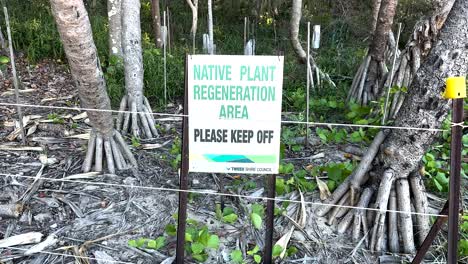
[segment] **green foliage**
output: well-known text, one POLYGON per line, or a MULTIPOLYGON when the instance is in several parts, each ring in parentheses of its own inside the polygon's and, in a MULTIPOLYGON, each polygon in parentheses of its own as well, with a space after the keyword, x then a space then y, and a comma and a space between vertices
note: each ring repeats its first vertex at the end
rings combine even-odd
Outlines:
MULTIPOLYGON (((444 193, 448 192, 450 169, 450 147, 451 137, 450 135, 451 121, 448 117, 443 123, 442 128, 445 129, 439 142, 433 145, 428 152, 424 155, 422 159, 424 166, 422 173, 428 177, 428 186, 431 190, 444 193)), ((468 134, 465 133, 462 138, 462 156, 468 155, 468 134)), ((468 164, 462 163, 461 177, 467 178, 468 173, 468 164)))
POLYGON ((61 116, 56 113, 51 113, 47 115, 47 119, 52 121, 55 124, 64 124, 65 121, 62 116, 61 116))
POLYGON ((117 56, 112 56, 109 58, 109 62, 105 70, 104 76, 105 76, 107 87, 107 91, 110 98, 112 106, 117 107, 120 105, 120 100, 125 94, 125 88, 124 69, 123 60, 117 56))
POLYGON ((230 253, 231 262, 239 264, 243 263, 243 258, 241 250, 235 250, 230 253))
POLYGON ((234 211, 231 207, 225 207, 221 212, 221 206, 220 204, 216 204, 216 215, 218 219, 226 223, 228 223, 232 224, 236 222, 238 218, 237 214, 234 211))
POLYGON ((257 245, 251 250, 247 251, 247 255, 252 256, 252 259, 253 257, 255 263, 261 263, 262 257, 258 254, 257 254, 259 251, 259 247, 257 245))
POLYGON ((132 136, 131 141, 133 147, 136 148, 140 147, 141 145, 139 138, 138 138, 134 136, 132 136))
POLYGON ((128 243, 129 246, 134 247, 141 248, 145 248, 149 249, 158 250, 165 246, 166 244, 166 238, 162 236, 158 237, 158 238, 153 240, 153 239, 142 238, 135 240, 130 240, 128 243))
POLYGON ((261 229, 263 224, 263 220, 265 212, 263 205, 259 204, 252 204, 251 207, 251 211, 250 218, 253 226, 257 229, 261 229))
POLYGON ((172 157, 171 162, 171 167, 175 170, 177 170, 179 168, 181 160, 181 147, 182 149, 181 143, 182 143, 180 138, 177 135, 174 139, 172 146, 169 152, 170 153, 172 157))
POLYGON ((283 250, 283 248, 279 245, 275 244, 277 245, 274 245, 272 254, 273 258, 279 257, 281 253, 283 250))
MULTIPOLYGON (((219 245, 219 238, 217 235, 210 233, 207 226, 200 223, 193 219, 187 219, 186 231, 185 236, 185 247, 186 251, 192 258, 198 262, 205 262, 208 257, 208 250, 213 249, 218 249, 219 245)), ((165 226, 165 231, 168 236, 176 236, 177 231, 175 225, 169 224, 165 226)), ((177 220, 177 215, 174 215, 175 220, 177 220)))
POLYGON ((8 64, 10 61, 9 57, 0 55, 0 64, 8 64))
POLYGON ((468 216, 467 214, 463 214, 462 219, 460 220, 462 220, 460 228, 460 233, 459 250, 459 254, 462 256, 460 257, 464 257, 468 256, 468 216))

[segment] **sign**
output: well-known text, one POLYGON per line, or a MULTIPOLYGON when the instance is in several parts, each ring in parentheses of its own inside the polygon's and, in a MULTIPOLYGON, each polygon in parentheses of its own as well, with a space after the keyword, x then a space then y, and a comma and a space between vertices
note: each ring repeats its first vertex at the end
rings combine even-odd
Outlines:
POLYGON ((278 173, 280 153, 281 106, 282 98, 283 63, 283 56, 247 56, 209 55, 192 55, 188 58, 188 103, 189 125, 189 171, 194 172, 236 173, 255 174, 274 174, 278 173))

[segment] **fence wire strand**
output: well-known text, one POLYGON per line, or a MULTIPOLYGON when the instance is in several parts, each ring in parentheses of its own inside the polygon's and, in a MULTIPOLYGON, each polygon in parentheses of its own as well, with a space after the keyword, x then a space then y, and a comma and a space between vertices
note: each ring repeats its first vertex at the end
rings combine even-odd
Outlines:
MULTIPOLYGON (((159 116, 174 117, 190 117, 190 115, 178 114, 174 114, 155 112, 146 112, 132 111, 120 110, 104 109, 100 109, 77 107, 52 106, 40 105, 23 104, 9 103, 1 103, 0 101, 0 106, 15 106, 31 108, 54 109, 77 111, 90 111, 99 112, 120 113, 139 114, 159 116)), ((350 124, 344 123, 337 123, 315 122, 296 121, 286 120, 281 120, 281 123, 286 124, 299 124, 313 126, 321 126, 342 127, 365 128, 393 129, 437 132, 450 131, 449 129, 428 128, 399 126, 377 125, 350 124)), ((460 126, 464 128, 468 127, 468 126, 462 125, 465 123, 451 123, 452 127, 456 126, 460 126)), ((265 122, 273 122, 270 120, 254 120, 252 121, 265 122)))
POLYGON ((266 201, 271 200, 277 202, 302 203, 313 206, 326 206, 351 209, 384 212, 388 212, 413 215, 424 215, 438 217, 448 217, 448 215, 435 214, 431 213, 409 212, 397 210, 383 210, 375 208, 370 208, 335 204, 331 204, 318 202, 294 200, 290 199, 272 198, 261 196, 244 195, 240 194, 222 193, 214 191, 186 190, 173 188, 161 187, 143 186, 123 184, 100 182, 93 182, 78 180, 64 179, 50 178, 31 176, 20 175, 0 173, 0 175, 7 177, 14 177, 31 179, 36 180, 42 180, 54 182, 63 182, 84 184, 115 187, 130 188, 149 190, 173 192, 184 192, 189 193, 211 195, 229 197, 233 197, 254 200, 262 200, 266 201))
MULTIPOLYGON (((135 264, 135 262, 128 262, 112 260, 97 258, 91 257, 87 257, 75 255, 68 254, 62 253, 53 252, 49 251, 38 251, 35 253, 40 253, 58 256, 71 257, 77 259, 85 259, 90 260, 101 261, 104 263, 111 263, 130 264, 135 264)), ((27 248, 23 248, 9 246, 3 247, 1 248, 5 248, 15 250, 27 251, 28 250, 27 248)), ((0 259, 1 261, 1 257, 0 259)))

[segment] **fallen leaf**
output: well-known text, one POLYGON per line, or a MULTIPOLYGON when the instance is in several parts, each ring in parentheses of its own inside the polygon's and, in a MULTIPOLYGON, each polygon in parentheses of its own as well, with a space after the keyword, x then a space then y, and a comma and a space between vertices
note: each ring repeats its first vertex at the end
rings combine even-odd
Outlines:
POLYGON ((316 178, 317 186, 318 186, 320 193, 320 198, 322 201, 327 199, 331 194, 326 183, 318 178, 317 176, 316 178))

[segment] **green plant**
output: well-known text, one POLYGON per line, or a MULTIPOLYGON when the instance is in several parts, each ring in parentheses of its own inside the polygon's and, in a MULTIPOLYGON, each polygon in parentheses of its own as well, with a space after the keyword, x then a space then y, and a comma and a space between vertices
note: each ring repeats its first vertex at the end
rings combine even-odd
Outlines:
POLYGON ((255 263, 261 263, 262 257, 258 254, 257 253, 259 252, 259 248, 257 245, 251 250, 247 251, 247 255, 252 256, 253 259, 255 263))
MULTIPOLYGON (((219 238, 217 235, 210 233, 207 226, 200 223, 195 220, 191 219, 187 219, 187 223, 185 237, 185 248, 188 254, 195 260, 199 262, 205 262, 208 257, 208 250, 213 249, 217 249, 219 246, 219 238)), ((177 231, 176 227, 172 224, 168 224, 165 228, 165 232, 170 236, 175 236, 177 231)), ((177 215, 173 217, 177 220, 177 215)))
MULTIPOLYGON (((444 130, 441 137, 437 143, 433 145, 423 157, 422 160, 424 166, 421 172, 428 180, 428 187, 433 190, 439 192, 448 192, 450 169, 450 148, 451 136, 450 132, 451 124, 451 119, 447 118, 443 123, 442 127, 444 130)), ((468 134, 464 134, 462 138, 462 156, 468 155, 468 134)), ((466 178, 468 173, 468 164, 462 163, 461 177, 466 178)))
POLYGON ((128 243, 129 246, 139 248, 146 248, 151 249, 158 250, 166 245, 166 238, 162 236, 161 236, 156 239, 152 240, 154 239, 141 238, 136 240, 130 240, 128 243))
POLYGON ((468 216, 467 214, 463 214, 462 219, 461 218, 462 222, 460 228, 461 232, 460 233, 459 252, 462 258, 468 256, 468 216))
POLYGON ((226 207, 222 210, 221 211, 221 206, 220 204, 216 204, 216 217, 223 222, 232 224, 236 222, 238 218, 237 214, 234 211, 231 207, 226 207))
POLYGON ((177 135, 174 140, 171 148, 169 152, 173 157, 173 159, 171 161, 171 167, 175 170, 177 170, 179 167, 181 160, 181 141, 179 137, 177 135))
POLYGON ((265 212, 263 205, 255 203, 257 204, 251 204, 251 209, 250 218, 253 226, 257 229, 261 229, 261 228, 263 224, 263 220, 265 212))
POLYGON ((230 258, 233 263, 241 264, 244 263, 242 254, 241 250, 233 250, 230 254, 230 258))
POLYGON ((56 113, 51 113, 47 115, 47 119, 52 121, 55 124, 64 124, 65 121, 62 116, 61 116, 56 113))
POLYGON ((139 138, 138 138, 134 136, 132 136, 131 141, 133 147, 136 148, 140 147, 141 145, 139 138))

